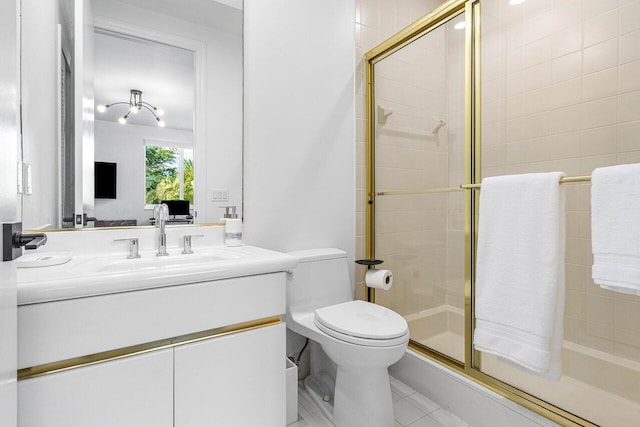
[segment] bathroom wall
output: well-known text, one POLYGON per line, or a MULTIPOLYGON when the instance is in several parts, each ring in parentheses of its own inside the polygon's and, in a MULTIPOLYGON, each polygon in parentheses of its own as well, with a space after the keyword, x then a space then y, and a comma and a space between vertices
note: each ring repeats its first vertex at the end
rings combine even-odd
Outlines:
POLYGON ((245 136, 244 145, 245 239, 247 243, 283 251, 320 247, 336 247, 347 251, 351 267, 354 256, 354 189, 355 185, 354 134, 354 6, 351 0, 273 0, 245 2, 245 136))
MULTIPOLYGON (((272 0, 266 1, 244 1, 245 32, 244 197, 245 208, 244 239, 246 243, 282 251, 288 251, 319 247, 335 247, 347 251, 352 278, 354 262, 355 209, 354 108, 354 6, 352 0, 272 0)), ((297 354, 304 344, 304 339, 288 330, 286 355, 297 354)), ((308 374, 308 357, 303 357, 299 370, 301 378, 308 374)))
POLYGON ((95 199, 95 215, 98 220, 136 219, 138 225, 149 225, 149 218, 153 216, 153 210, 144 210, 146 189, 145 174, 145 139, 160 141, 181 142, 193 147, 193 132, 174 129, 135 125, 130 124, 123 126, 119 123, 95 120, 95 139, 101 143, 95 145, 95 161, 117 163, 116 199, 95 199))
POLYGON ((32 165, 32 195, 25 195, 23 199, 23 223, 30 227, 51 226, 58 214, 56 208, 58 201, 58 157, 57 140, 58 128, 56 112, 58 99, 57 82, 60 71, 57 47, 57 25, 61 24, 67 40, 71 40, 72 25, 70 16, 73 7, 70 1, 59 0, 42 2, 24 1, 21 6, 21 32, 22 108, 23 146, 24 153, 23 161, 32 165))

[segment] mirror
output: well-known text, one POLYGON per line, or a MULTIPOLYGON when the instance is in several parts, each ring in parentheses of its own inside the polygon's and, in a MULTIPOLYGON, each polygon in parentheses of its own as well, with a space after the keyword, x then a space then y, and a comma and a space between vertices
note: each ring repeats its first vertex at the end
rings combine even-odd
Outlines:
POLYGON ((189 0, 178 4, 169 0, 59 0, 46 5, 52 13, 27 5, 23 13, 23 145, 25 166, 29 168, 31 192, 23 197, 23 223, 29 229, 95 226, 150 225, 153 204, 165 200, 189 200, 189 212, 176 213, 176 221, 201 223, 219 222, 221 206, 234 205, 242 215, 242 0, 189 0), (118 122, 127 112, 141 95, 140 111, 128 114, 125 125, 118 122), (115 104, 101 112, 97 107, 115 104), (165 110, 165 116, 159 116, 158 106, 165 110), (58 34, 51 42, 50 31, 58 34))
POLYGON ((94 93, 96 105, 94 127, 94 214, 96 227, 113 226, 149 225, 154 205, 166 200, 188 200, 190 206, 175 217, 182 222, 190 223, 196 210, 193 191, 194 171, 194 51, 96 29, 94 35, 94 93))

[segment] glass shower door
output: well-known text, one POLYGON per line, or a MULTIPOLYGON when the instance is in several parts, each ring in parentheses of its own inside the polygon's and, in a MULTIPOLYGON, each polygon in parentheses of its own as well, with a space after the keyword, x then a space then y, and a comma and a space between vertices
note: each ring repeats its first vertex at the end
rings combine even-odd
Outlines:
POLYGON ((465 179, 465 14, 461 13, 435 26, 420 37, 375 63, 373 70, 373 88, 375 173, 375 257, 386 262, 381 266, 394 272, 394 286, 388 291, 376 291, 375 302, 390 308, 404 316, 409 325, 412 341, 460 362, 464 362, 464 295, 465 273, 464 259, 465 227, 464 192, 457 187, 465 179))

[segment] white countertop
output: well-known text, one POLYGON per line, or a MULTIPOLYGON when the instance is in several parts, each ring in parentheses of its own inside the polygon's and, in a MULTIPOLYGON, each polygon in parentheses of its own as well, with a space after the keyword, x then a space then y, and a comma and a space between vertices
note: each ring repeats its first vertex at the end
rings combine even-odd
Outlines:
POLYGON ((256 247, 243 245, 236 247, 215 246, 194 248, 195 254, 184 255, 177 249, 165 257, 157 257, 154 251, 142 251, 140 259, 126 259, 126 254, 74 254, 69 262, 60 265, 34 268, 18 268, 18 305, 23 305, 147 289, 244 276, 277 272, 293 269, 297 264, 297 259, 289 255, 256 247))

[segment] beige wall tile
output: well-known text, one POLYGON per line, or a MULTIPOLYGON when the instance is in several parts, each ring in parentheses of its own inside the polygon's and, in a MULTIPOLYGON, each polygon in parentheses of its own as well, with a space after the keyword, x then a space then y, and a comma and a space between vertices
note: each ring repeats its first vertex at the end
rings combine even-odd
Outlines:
MULTIPOLYGON (((619 87, 620 92, 627 92, 636 91, 640 90, 640 78, 637 77, 640 76, 640 60, 635 60, 637 61, 630 62, 620 66, 620 70, 619 87)), ((639 45, 640 47, 640 40, 639 45)))
POLYGON ((619 43, 619 60, 621 64, 632 61, 640 59, 640 30, 629 33, 620 36, 619 43))
MULTIPOLYGON (((610 11, 585 21, 583 25, 583 47, 588 47, 608 40, 618 36, 618 9, 614 9, 610 11)), ((612 5, 614 2, 601 1, 601 3, 608 3, 612 5)))
POLYGON ((640 3, 636 2, 630 2, 630 3, 620 8, 620 33, 623 34, 640 29, 640 3))
POLYGON ((616 39, 612 39, 589 47, 583 50, 583 71, 585 74, 600 71, 614 67, 618 64, 618 51, 617 47, 618 43, 616 39))

